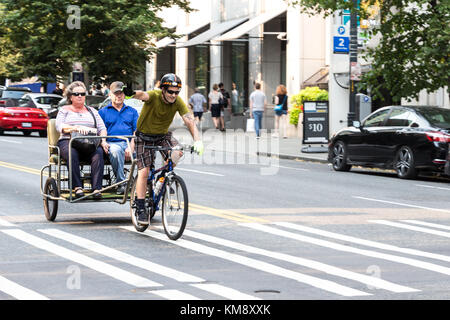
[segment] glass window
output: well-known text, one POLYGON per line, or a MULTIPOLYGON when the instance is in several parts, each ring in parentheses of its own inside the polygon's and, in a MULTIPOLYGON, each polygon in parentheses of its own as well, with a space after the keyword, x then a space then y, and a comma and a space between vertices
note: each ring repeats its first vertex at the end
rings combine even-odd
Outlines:
POLYGON ((425 118, 425 119, 429 121, 431 125, 441 128, 446 129, 450 129, 450 110, 439 108, 441 109, 423 108, 419 110, 421 111, 420 112, 425 118))
POLYGON ((195 87, 199 89, 200 93, 207 97, 209 88, 209 70, 210 64, 209 47, 205 46, 195 46, 195 87))
MULTIPOLYGON (((37 100, 39 104, 55 105, 59 104, 57 103, 63 98, 55 97, 51 97, 45 96, 47 97, 38 97, 37 100)), ((102 100, 103 102, 103 99, 102 100)))
POLYGON ((232 44, 232 89, 231 94, 232 114, 242 114, 247 107, 248 95, 248 44, 244 42, 233 41, 232 44))
POLYGON ((387 116, 390 111, 390 109, 386 109, 386 110, 379 111, 375 113, 368 117, 364 123, 364 127, 373 127, 382 126, 387 116))
POLYGON ((4 90, 3 93, 2 98, 8 98, 19 99, 27 92, 21 91, 14 91, 4 90))
POLYGON ((397 108, 399 109, 394 109, 389 116, 389 118, 386 124, 386 126, 400 127, 404 127, 408 126, 413 122, 412 119, 412 114, 413 113, 408 110, 401 108, 397 108))

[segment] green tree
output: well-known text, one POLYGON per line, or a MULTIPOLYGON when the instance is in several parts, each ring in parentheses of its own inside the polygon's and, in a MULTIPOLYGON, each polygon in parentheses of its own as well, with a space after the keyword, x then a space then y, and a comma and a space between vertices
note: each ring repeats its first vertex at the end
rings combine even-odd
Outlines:
POLYGON ((192 10, 189 6, 189 0, 49 0, 41 1, 31 0, 0 0, 0 43, 4 41, 11 45, 5 49, 6 53, 14 56, 14 60, 0 61, 0 76, 7 76, 16 79, 37 75, 44 81, 55 81, 56 77, 67 77, 72 70, 73 62, 81 62, 95 81, 108 82, 119 79, 125 82, 131 81, 139 74, 143 72, 145 61, 150 59, 151 54, 156 51, 153 38, 173 36, 173 31, 162 26, 163 21, 156 14, 162 9, 175 6, 188 12, 192 10))
POLYGON ((450 1, 426 0, 409 1, 405 0, 370 0, 362 1, 362 5, 358 8, 352 8, 353 1, 347 0, 330 1, 326 0, 301 0, 293 1, 293 5, 298 6, 302 12, 310 14, 319 14, 330 15, 338 10, 347 9, 355 10, 364 19, 369 13, 367 9, 374 5, 379 7, 380 24, 369 32, 370 39, 379 33, 381 42, 374 48, 366 49, 363 53, 364 58, 371 63, 371 70, 363 75, 360 85, 360 89, 369 89, 374 98, 399 102, 401 98, 413 99, 418 97, 420 91, 424 89, 428 92, 433 92, 440 88, 450 85, 450 65, 449 61, 450 53, 450 1), (390 96, 386 97, 387 92, 390 96))

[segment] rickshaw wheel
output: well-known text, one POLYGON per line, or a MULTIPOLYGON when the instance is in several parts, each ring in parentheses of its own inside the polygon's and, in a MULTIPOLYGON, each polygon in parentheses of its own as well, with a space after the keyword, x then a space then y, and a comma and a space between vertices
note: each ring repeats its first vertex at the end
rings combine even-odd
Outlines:
MULTIPOLYGON (((52 200, 45 196, 43 200, 44 204, 44 210, 45 216, 48 221, 54 221, 57 215, 58 207, 58 200, 52 200)), ((54 178, 48 177, 45 183, 44 189, 44 193, 48 196, 59 197, 59 193, 56 182, 54 178)))

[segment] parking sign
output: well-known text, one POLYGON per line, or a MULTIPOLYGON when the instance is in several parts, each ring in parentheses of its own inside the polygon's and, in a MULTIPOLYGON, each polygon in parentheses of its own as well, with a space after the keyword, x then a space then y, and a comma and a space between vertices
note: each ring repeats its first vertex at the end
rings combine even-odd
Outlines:
POLYGON ((349 53, 349 37, 338 36, 334 36, 333 39, 333 53, 349 53))

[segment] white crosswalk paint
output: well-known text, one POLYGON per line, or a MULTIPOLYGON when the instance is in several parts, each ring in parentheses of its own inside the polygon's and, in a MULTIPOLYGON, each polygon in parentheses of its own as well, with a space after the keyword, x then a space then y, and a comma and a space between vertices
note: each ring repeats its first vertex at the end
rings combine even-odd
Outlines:
POLYGON ((220 238, 198 233, 190 230, 185 230, 184 234, 187 236, 192 237, 224 246, 225 246, 239 250, 261 255, 304 266, 310 268, 322 271, 329 274, 342 277, 360 282, 370 286, 398 293, 405 292, 412 292, 421 291, 411 288, 395 284, 378 278, 349 271, 336 267, 315 261, 298 257, 277 252, 270 251, 246 245, 220 238))
POLYGON ((152 272, 168 277, 181 282, 204 282, 204 279, 158 264, 154 263, 150 261, 135 257, 115 249, 113 249, 95 242, 84 238, 67 233, 57 229, 40 229, 38 231, 65 241, 72 243, 81 247, 117 260, 123 262, 127 263, 146 270, 152 272))
POLYGON ((334 282, 307 275, 296 272, 261 261, 210 247, 190 241, 184 239, 180 239, 176 241, 169 240, 165 234, 159 233, 154 231, 148 230, 142 233, 137 232, 134 227, 124 226, 121 228, 160 240, 178 246, 205 254, 217 257, 250 267, 259 270, 279 276, 295 280, 329 292, 344 296, 369 296, 371 294, 358 290, 341 285, 334 282))
POLYGON ((153 291, 148 291, 149 293, 157 295, 165 299, 170 300, 201 300, 199 298, 189 294, 183 292, 178 290, 151 290, 153 291))
POLYGON ((250 224, 241 224, 253 229, 284 237, 325 247, 337 250, 386 260, 404 264, 448 275, 450 275, 450 268, 414 259, 392 255, 369 250, 365 250, 335 243, 328 241, 305 236, 259 224, 248 223, 250 224))
POLYGON ((431 234, 445 237, 450 238, 450 233, 442 231, 434 230, 432 229, 409 225, 390 221, 382 220, 369 220, 369 222, 374 223, 390 226, 404 229, 431 234))
POLYGON ((48 300, 50 299, 40 294, 11 281, 1 276, 0 277, 0 291, 1 291, 19 300, 48 300))
POLYGON ((357 244, 376 248, 386 250, 397 252, 439 260, 450 262, 450 256, 447 256, 423 251, 414 249, 399 247, 392 245, 382 243, 369 240, 362 239, 350 236, 344 235, 318 229, 290 223, 282 222, 278 223, 273 223, 283 227, 305 232, 327 237, 357 244))
POLYGON ((232 300, 261 300, 260 298, 245 294, 239 291, 221 285, 215 284, 192 284, 191 286, 201 289, 226 298, 232 300))
POLYGON ((0 226, 5 227, 15 227, 17 226, 5 220, 0 218, 0 226))
POLYGON ((106 263, 94 259, 79 253, 54 244, 50 242, 17 229, 10 229, 8 230, 0 230, 2 232, 15 238, 45 251, 49 252, 90 268, 94 270, 129 284, 135 287, 146 287, 163 286, 158 283, 139 276, 122 269, 118 268, 106 263))
POLYGON ((412 224, 414 224, 426 226, 440 229, 449 230, 450 230, 450 226, 437 224, 433 223, 424 222, 415 220, 401 220, 399 221, 406 222, 412 224))

